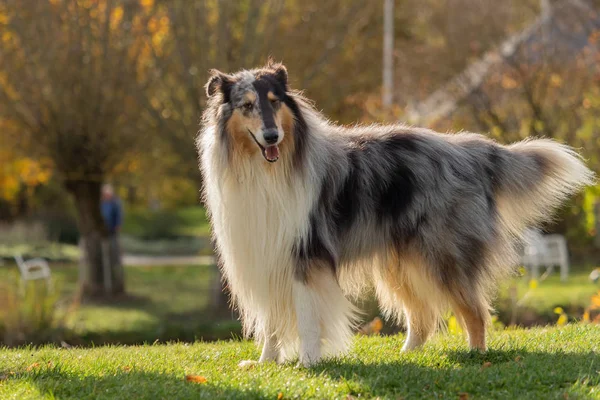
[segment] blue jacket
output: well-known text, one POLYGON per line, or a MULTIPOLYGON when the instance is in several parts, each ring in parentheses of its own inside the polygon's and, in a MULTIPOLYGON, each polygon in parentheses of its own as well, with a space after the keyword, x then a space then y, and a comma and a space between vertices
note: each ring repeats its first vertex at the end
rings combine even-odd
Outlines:
POLYGON ((116 228, 120 226, 122 222, 122 209, 121 204, 116 198, 111 200, 103 201, 101 203, 101 212, 106 226, 110 234, 114 234, 117 230, 116 228))

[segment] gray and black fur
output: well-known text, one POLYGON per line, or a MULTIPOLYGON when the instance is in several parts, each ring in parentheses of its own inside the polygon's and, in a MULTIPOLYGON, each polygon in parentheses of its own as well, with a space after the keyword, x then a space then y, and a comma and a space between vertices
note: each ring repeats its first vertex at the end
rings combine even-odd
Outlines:
MULTIPOLYGON (((218 141, 199 138, 199 148, 218 155, 243 185, 263 185, 252 178, 265 168, 277 177, 271 182, 274 191, 303 186, 303 202, 265 197, 272 207, 304 207, 293 235, 282 241, 281 251, 289 253, 289 268, 293 275, 292 289, 300 285, 314 288, 314 296, 320 296, 314 281, 329 273, 347 295, 358 295, 365 287, 374 286, 384 309, 392 316, 405 315, 409 330, 405 350, 420 346, 433 331, 440 315, 451 306, 468 333, 471 347, 485 349, 485 327, 489 319, 490 298, 499 279, 509 274, 516 261, 517 250, 523 230, 551 218, 553 210, 570 195, 592 182, 594 176, 571 148, 550 140, 533 138, 506 147, 475 133, 441 134, 427 129, 396 125, 387 126, 375 125, 347 128, 334 125, 323 118, 303 97, 288 88, 286 68, 279 64, 271 64, 264 68, 231 75, 218 74, 207 84, 212 105, 206 110, 204 135, 219 135, 218 141), (229 153, 232 145, 226 122, 236 93, 249 85, 255 90, 272 91, 294 115, 293 138, 293 150, 290 156, 271 165, 258 158, 251 158, 238 166, 229 153)), ((287 336, 268 326, 255 326, 250 330, 261 334, 266 348, 270 337, 287 336)), ((215 171, 205 157, 202 169, 209 186, 215 171)), ((300 344, 300 358, 312 361, 310 354, 300 344)), ((220 251, 235 252, 235 246, 222 245, 220 251)), ((269 113, 268 104, 260 104, 263 115, 269 113)), ((238 306, 245 308, 243 297, 237 298, 238 306)), ((301 317, 296 307, 296 322, 301 325, 301 317)), ((302 328, 295 326, 303 343, 302 328)), ((227 223, 227 217, 218 217, 220 223, 227 223)), ((273 345, 281 351, 286 343, 273 345)), ((352 317, 346 317, 347 325, 351 325, 352 317)), ((235 273, 225 267, 226 275, 235 273)))

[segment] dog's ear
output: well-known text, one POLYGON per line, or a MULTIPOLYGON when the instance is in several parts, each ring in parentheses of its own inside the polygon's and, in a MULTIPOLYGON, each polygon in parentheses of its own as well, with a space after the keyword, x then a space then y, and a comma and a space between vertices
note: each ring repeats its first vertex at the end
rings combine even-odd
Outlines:
POLYGON ((205 86, 208 98, 212 97, 219 91, 223 94, 225 102, 227 102, 229 97, 229 92, 231 88, 233 81, 232 77, 222 72, 215 69, 209 71, 210 78, 205 86))
POLYGON ((287 91, 288 88, 288 73, 286 67, 281 63, 275 62, 272 58, 268 58, 267 67, 272 70, 277 80, 284 86, 287 91))

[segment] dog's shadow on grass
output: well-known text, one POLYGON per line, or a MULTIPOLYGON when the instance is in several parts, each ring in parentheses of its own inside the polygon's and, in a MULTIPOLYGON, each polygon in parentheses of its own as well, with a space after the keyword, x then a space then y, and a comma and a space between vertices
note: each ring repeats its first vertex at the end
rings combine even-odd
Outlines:
POLYGON ((150 400, 163 399, 216 399, 225 398, 256 399, 265 398, 264 394, 257 390, 222 387, 213 385, 209 382, 201 383, 187 382, 184 376, 177 376, 172 374, 132 370, 128 372, 108 373, 103 376, 84 376, 73 374, 63 371, 52 370, 47 372, 41 371, 27 376, 26 380, 32 380, 43 398, 62 399, 146 399, 150 400))
POLYGON ((585 391, 600 385, 600 354, 591 351, 583 354, 534 352, 520 349, 491 350, 484 353, 469 351, 452 351, 440 354, 440 361, 433 368, 430 361, 419 362, 419 357, 389 362, 378 362, 366 363, 360 360, 354 361, 348 360, 328 361, 311 368, 314 373, 326 375, 335 380, 348 383, 349 395, 371 397, 395 395, 407 398, 426 398, 447 397, 449 392, 458 397, 462 392, 480 398, 537 398, 542 392, 545 398, 561 398, 573 391, 577 395, 578 386, 585 391))

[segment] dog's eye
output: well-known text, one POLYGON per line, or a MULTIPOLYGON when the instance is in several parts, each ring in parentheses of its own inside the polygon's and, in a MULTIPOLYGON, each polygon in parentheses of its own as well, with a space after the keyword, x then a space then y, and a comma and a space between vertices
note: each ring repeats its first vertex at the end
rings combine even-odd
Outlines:
POLYGON ((244 110, 250 111, 252 110, 254 105, 252 104, 254 103, 249 102, 244 104, 243 105, 244 110))

